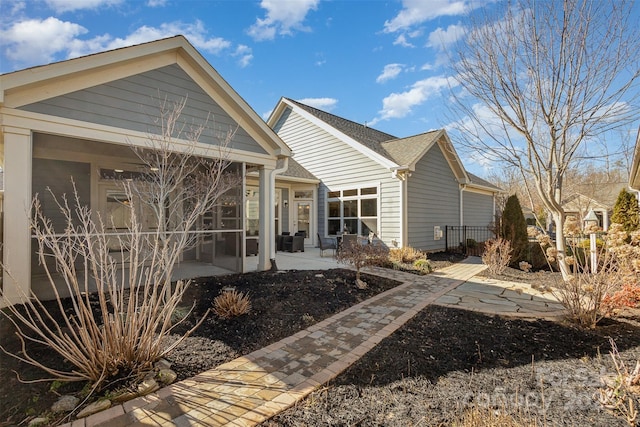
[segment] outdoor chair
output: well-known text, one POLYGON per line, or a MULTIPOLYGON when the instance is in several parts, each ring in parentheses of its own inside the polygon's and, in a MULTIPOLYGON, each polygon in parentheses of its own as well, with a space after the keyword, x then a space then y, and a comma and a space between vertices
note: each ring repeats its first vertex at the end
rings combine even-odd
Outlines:
POLYGON ((336 252, 337 247, 337 243, 335 239, 328 237, 320 237, 319 233, 317 233, 318 240, 321 253, 321 257, 323 257, 325 249, 326 250, 333 249, 334 253, 334 257, 336 252))
POLYGON ((284 236, 283 243, 283 250, 291 253, 299 251, 304 253, 304 236, 294 236, 288 235, 290 236, 284 236))
POLYGON ((348 245, 355 245, 359 243, 358 240, 358 235, 356 234, 343 234, 342 237, 342 243, 341 243, 343 247, 348 247, 348 245))

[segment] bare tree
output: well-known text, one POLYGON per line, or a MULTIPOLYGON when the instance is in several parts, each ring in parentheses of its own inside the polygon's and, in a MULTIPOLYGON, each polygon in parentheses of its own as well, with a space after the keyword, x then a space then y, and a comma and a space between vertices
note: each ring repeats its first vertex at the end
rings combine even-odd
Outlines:
MULTIPOLYGON (((140 204, 147 215, 151 215, 155 231, 156 242, 160 245, 164 259, 163 264, 173 266, 184 251, 195 245, 199 235, 192 232, 203 215, 217 206, 224 195, 235 189, 241 188, 242 178, 239 171, 233 171, 228 157, 228 149, 237 129, 229 129, 216 135, 219 143, 206 149, 201 149, 198 143, 206 124, 189 125, 180 118, 188 100, 185 98, 171 103, 165 99, 159 102, 159 115, 156 119, 160 134, 149 134, 146 147, 130 146, 142 164, 138 178, 131 180, 126 185, 125 191, 140 204)), ((165 280, 170 281, 173 268, 164 269, 165 280)))
POLYGON ((194 227, 200 217, 214 208, 227 191, 240 185, 242 177, 230 168, 231 164, 227 154, 233 131, 223 135, 213 154, 203 149, 198 140, 203 128, 201 124, 186 132, 180 118, 186 99, 172 104, 162 103, 160 112, 161 134, 150 136, 148 146, 134 149, 142 163, 140 170, 129 172, 118 181, 125 195, 119 207, 126 218, 126 230, 116 229, 115 221, 107 213, 94 211, 82 203, 77 192, 73 198, 51 194, 59 212, 45 211, 36 194, 33 201, 30 222, 37 248, 37 254, 56 299, 53 304, 44 304, 34 295, 25 295, 23 306, 13 305, 0 312, 12 322, 23 345, 22 353, 11 355, 46 371, 53 379, 65 381, 90 381, 98 390, 116 376, 133 378, 151 367, 153 362, 174 348, 180 340, 167 347, 164 339, 177 324, 174 314, 189 283, 185 281, 172 282, 172 273, 183 252, 194 243, 194 227), (63 356, 73 366, 68 370, 59 370, 41 363, 38 353, 30 353, 26 342, 40 343, 63 356), (48 215, 58 215, 65 220, 64 231, 56 230, 48 215), (148 214, 152 216, 153 227, 149 227, 148 214), (68 300, 63 299, 63 290, 70 295, 68 300), (99 309, 94 311, 96 301, 99 309))
POLYGON ((454 110, 464 146, 479 151, 516 167, 523 172, 523 178, 532 180, 537 194, 556 224, 558 259, 564 277, 568 276, 563 235, 564 215, 562 205, 565 175, 574 162, 586 153, 586 142, 592 142, 605 133, 628 124, 637 118, 638 110, 632 103, 636 101, 639 75, 638 56, 640 44, 637 22, 633 22, 632 5, 625 1, 614 2, 581 0, 547 1, 517 0, 507 4, 504 16, 498 20, 486 14, 476 22, 452 60, 452 66, 462 90, 455 95, 454 110))

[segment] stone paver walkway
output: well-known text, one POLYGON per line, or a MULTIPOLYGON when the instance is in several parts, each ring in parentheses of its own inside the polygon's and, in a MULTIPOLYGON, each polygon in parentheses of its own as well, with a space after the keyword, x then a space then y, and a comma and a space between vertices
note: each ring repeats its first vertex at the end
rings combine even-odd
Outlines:
MULTIPOLYGON (((490 312, 500 312, 502 305, 520 295, 518 290, 475 279, 467 286, 466 282, 485 268, 477 257, 469 259, 426 276, 418 276, 387 269, 372 269, 367 272, 399 280, 404 284, 380 294, 276 343, 186 380, 174 384, 145 397, 138 398, 68 425, 73 427, 114 426, 253 426, 287 408, 339 374, 428 305, 435 302, 471 309, 485 308, 490 312), (504 293, 513 291, 514 295, 504 293)), ((519 307, 529 310, 537 309, 540 296, 535 294, 529 302, 518 302, 519 307)))
POLYGON ((529 284, 494 280, 476 276, 437 299, 434 304, 487 313, 521 317, 550 318, 558 317, 564 315, 564 308, 551 292, 542 292, 537 290, 529 284))

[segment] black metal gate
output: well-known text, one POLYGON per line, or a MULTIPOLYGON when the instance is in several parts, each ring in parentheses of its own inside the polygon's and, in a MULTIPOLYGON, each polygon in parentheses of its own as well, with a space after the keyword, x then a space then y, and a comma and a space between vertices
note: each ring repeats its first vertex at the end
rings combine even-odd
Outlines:
POLYGON ((490 226, 445 226, 445 233, 447 252, 456 253, 460 253, 469 256, 481 256, 484 250, 484 244, 487 240, 495 238, 495 234, 490 226))

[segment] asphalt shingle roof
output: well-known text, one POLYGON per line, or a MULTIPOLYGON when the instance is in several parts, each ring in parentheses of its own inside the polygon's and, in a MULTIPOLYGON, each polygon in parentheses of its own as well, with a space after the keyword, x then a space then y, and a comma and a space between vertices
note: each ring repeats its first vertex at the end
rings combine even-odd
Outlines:
MULTIPOLYGON (((320 181, 316 177, 308 171, 301 165, 292 158, 289 158, 288 163, 288 169, 277 176, 284 176, 296 178, 312 179, 320 181)), ((276 164, 276 168, 282 168, 284 165, 284 160, 279 159, 276 164)))
POLYGON ((349 120, 301 103, 291 99, 285 98, 290 102, 304 110, 361 144, 382 156, 402 166, 413 163, 424 151, 428 146, 434 142, 433 139, 439 131, 432 131, 404 138, 399 138, 390 134, 374 129, 362 124, 349 120))
MULTIPOLYGON (((284 98, 289 102, 301 108, 369 149, 401 166, 407 166, 418 160, 425 150, 435 143, 441 130, 435 130, 404 138, 399 138, 347 119, 332 114, 304 104, 289 98, 284 98)), ((473 174, 466 172, 472 184, 501 191, 500 188, 473 174)))

